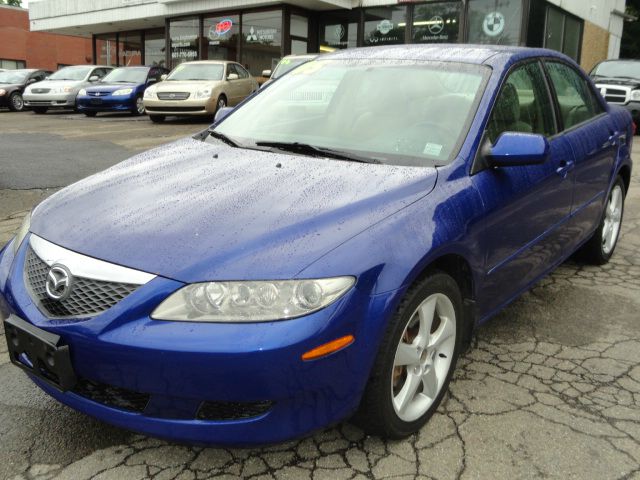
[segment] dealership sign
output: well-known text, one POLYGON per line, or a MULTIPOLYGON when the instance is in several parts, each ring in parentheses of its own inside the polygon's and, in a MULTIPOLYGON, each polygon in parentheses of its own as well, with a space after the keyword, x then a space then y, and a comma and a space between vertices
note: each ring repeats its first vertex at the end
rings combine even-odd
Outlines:
POLYGON ((224 19, 210 27, 208 36, 212 40, 217 40, 223 37, 232 30, 233 26, 233 21, 230 19, 224 19))

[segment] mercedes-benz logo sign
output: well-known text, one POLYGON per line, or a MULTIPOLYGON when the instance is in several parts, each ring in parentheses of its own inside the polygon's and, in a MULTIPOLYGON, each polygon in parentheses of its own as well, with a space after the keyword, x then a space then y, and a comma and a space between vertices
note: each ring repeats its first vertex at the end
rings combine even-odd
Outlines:
POLYGON ((66 267, 56 264, 51 267, 48 273, 45 287, 47 295, 52 299, 58 301, 62 301, 68 298, 72 292, 73 282, 73 276, 66 267))

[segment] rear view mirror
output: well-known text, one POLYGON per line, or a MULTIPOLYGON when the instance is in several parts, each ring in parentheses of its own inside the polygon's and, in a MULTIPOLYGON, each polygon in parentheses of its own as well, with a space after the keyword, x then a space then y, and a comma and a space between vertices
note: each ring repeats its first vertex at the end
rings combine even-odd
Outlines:
POLYGON ((237 80, 239 78, 238 74, 234 73, 229 73, 227 77, 227 80, 231 81, 233 80, 237 80))
POLYGON ((234 110, 234 107, 226 107, 219 109, 216 113, 214 119, 214 124, 216 124, 224 118, 230 113, 234 110))
POLYGON ((500 167, 521 166, 541 164, 547 160, 550 148, 548 140, 542 135, 526 133, 506 132, 499 136, 496 142, 493 146, 486 144, 483 154, 487 166, 492 167, 500 167))
POLYGON ((261 76, 263 77, 270 78, 272 74, 272 71, 270 70, 263 70, 261 76))

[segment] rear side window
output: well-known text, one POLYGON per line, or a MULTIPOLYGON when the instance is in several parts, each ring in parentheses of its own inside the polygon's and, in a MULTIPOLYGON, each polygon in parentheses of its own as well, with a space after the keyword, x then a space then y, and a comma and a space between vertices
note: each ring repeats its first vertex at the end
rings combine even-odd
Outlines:
POLYGON ((237 73, 238 73, 240 78, 247 78, 249 77, 249 73, 241 66, 239 65, 235 65, 237 73))
POLYGON ((532 62, 515 68, 508 76, 496 101, 488 127, 489 138, 493 144, 503 132, 515 132, 540 134, 551 137, 555 132, 552 104, 546 86, 543 73, 538 62, 532 62))
POLYGON ((602 107, 595 96, 584 77, 571 67, 563 63, 555 62, 549 62, 546 64, 551 81, 556 92, 561 115, 565 129, 569 129, 598 115, 603 112, 602 107))

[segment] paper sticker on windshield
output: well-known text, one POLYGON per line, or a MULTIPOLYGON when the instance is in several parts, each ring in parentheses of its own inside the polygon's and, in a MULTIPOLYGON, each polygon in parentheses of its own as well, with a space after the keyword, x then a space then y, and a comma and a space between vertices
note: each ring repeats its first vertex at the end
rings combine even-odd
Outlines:
POLYGON ((424 155, 435 156, 440 156, 441 152, 443 148, 443 145, 432 143, 427 143, 423 151, 424 155))

